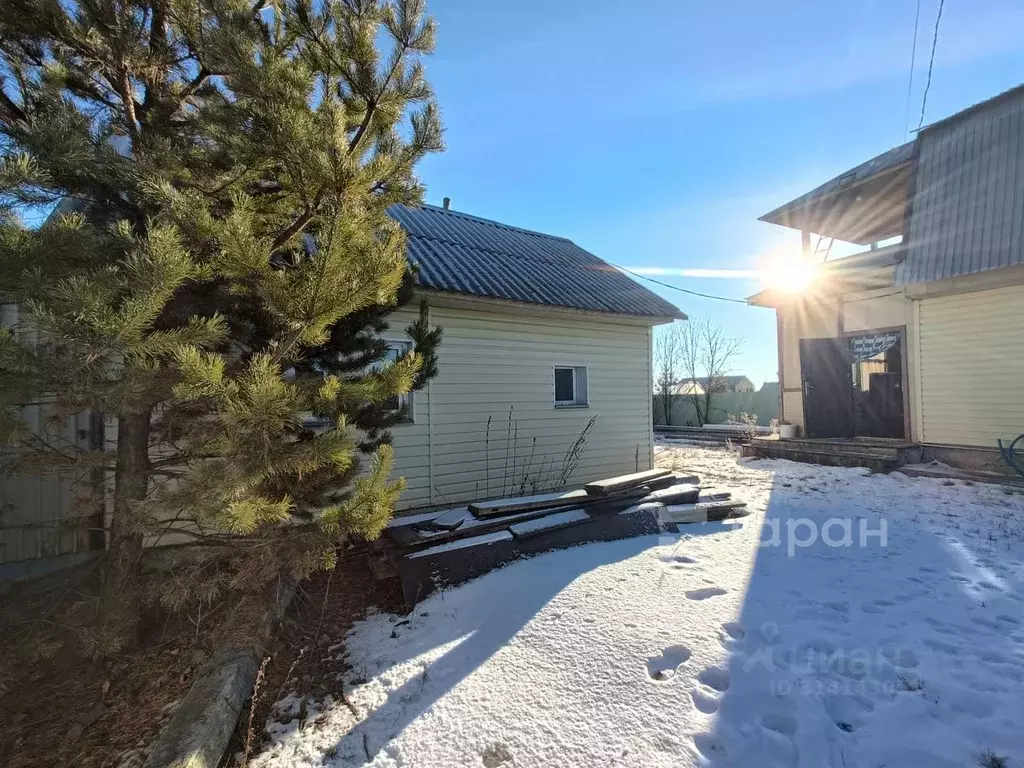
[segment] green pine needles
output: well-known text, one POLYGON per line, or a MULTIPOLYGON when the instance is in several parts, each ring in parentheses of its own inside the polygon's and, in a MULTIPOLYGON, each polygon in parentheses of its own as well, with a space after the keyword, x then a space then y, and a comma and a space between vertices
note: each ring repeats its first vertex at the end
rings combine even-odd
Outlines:
POLYGON ((435 28, 419 0, 6 0, 0 9, 0 300, 12 320, 0 332, 0 439, 14 446, 7 471, 70 473, 97 492, 82 503, 105 504, 104 616, 110 645, 127 634, 144 596, 138 585, 144 544, 200 544, 218 565, 189 566, 153 596, 167 606, 181 605, 197 587, 179 575, 193 570, 205 596, 220 587, 262 585, 285 569, 299 576, 333 564, 336 547, 348 537, 377 537, 392 512, 404 482, 394 477, 388 428, 402 417, 392 403, 436 374, 434 351, 441 338, 425 313, 408 329, 417 350, 385 364, 387 314, 413 297, 403 232, 385 213, 392 203, 417 203, 423 194, 413 170, 423 155, 443 149, 439 117, 420 59, 433 49, 435 28), (118 428, 97 445, 84 446, 49 428, 85 411, 118 428), (23 405, 39 404, 47 416, 43 429, 24 423, 23 405))

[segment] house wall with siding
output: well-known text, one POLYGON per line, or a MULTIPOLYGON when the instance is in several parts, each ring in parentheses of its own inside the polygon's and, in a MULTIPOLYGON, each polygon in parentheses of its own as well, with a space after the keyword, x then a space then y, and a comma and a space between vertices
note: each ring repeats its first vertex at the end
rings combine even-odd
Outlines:
POLYGON ((902 290, 890 288, 882 290, 866 292, 860 295, 846 295, 841 306, 841 324, 844 334, 907 325, 910 319, 909 306, 902 290))
MULTIPOLYGON (((32 559, 87 552, 97 544, 94 530, 97 526, 99 510, 96 504, 91 472, 84 471, 76 473, 0 475, 0 565, 32 559)), ((21 409, 20 418, 29 429, 70 446, 89 449, 91 424, 87 413, 56 418, 46 403, 26 406, 21 409)), ((32 343, 34 331, 19 324, 19 313, 15 305, 0 305, 0 325, 16 328, 22 339, 32 343)), ((0 467, 17 458, 16 449, 3 446, 0 450, 0 467)))
POLYGON ((1024 336, 1019 332, 1024 326, 1024 285, 925 298, 914 302, 915 322, 919 339, 919 404, 916 409, 919 428, 919 438, 922 442, 995 448, 997 439, 1011 440, 1024 431, 1024 336))
MULTIPOLYGON (((597 417, 575 471, 566 481, 572 484, 651 467, 651 327, 646 325, 564 313, 552 315, 506 311, 488 305, 488 309, 431 308, 431 321, 445 329, 439 353, 440 375, 413 396, 413 423, 394 426, 395 475, 406 477, 407 488, 398 506, 402 510, 552 488, 558 483, 565 453, 592 417, 597 417), (555 365, 587 366, 589 406, 585 408, 555 409, 553 371, 555 365)), ((83 515, 94 515, 96 507, 88 503, 89 484, 80 479, 47 477, 5 477, 0 484, 0 563, 86 551, 97 542, 85 529, 83 515)), ((67 440, 86 441, 90 415, 81 414, 56 427, 67 440)), ((385 339, 406 340, 405 328, 415 319, 416 312, 402 309, 393 315, 385 339)), ((24 410, 26 420, 40 430, 47 414, 36 405, 24 410)), ((105 425, 108 445, 116 441, 116 421, 105 425)), ((4 322, 14 323, 13 309, 5 308, 4 322)), ((178 536, 164 535, 160 544, 176 543, 178 536)))
MULTIPOLYGON (((651 467, 651 327, 591 316, 515 313, 496 304, 474 309, 431 306, 431 322, 445 329, 439 352, 439 374, 423 391, 414 394, 414 423, 392 428, 396 459, 395 474, 405 476, 408 486, 399 507, 405 509, 536 491, 557 486, 565 453, 592 417, 596 419, 575 472, 566 481, 572 484, 651 467), (587 366, 589 406, 585 408, 555 408, 553 366, 587 366)), ((390 338, 399 338, 412 316, 411 312, 394 317, 390 338)))

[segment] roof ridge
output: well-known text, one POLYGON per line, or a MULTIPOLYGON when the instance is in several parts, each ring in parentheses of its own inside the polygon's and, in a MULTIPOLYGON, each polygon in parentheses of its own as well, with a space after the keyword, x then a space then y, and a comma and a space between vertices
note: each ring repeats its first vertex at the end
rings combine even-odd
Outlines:
MULTIPOLYGON (((499 228, 537 236, 547 239, 562 241, 576 244, 569 238, 551 234, 512 225, 459 211, 430 204, 424 203, 419 207, 447 215, 456 216, 499 228)), ((408 206, 414 208, 417 206, 408 206)))

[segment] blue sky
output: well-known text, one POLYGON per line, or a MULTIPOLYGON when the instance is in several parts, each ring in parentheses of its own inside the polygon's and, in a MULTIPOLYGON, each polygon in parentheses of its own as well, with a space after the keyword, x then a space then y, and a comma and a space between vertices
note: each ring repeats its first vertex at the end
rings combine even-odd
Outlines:
MULTIPOLYGON (((433 0, 428 7, 439 23, 438 51, 427 63, 445 121, 447 152, 424 161, 420 168, 432 204, 449 195, 454 209, 568 237, 606 260, 628 267, 753 269, 766 250, 799 246, 799 234, 757 221, 757 217, 833 176, 905 140, 907 128, 917 128, 938 0, 923 0, 910 119, 905 118, 916 0, 783 0, 686 1, 534 0, 498 3, 469 0, 433 0)), ((1012 87, 1024 79, 1024 5, 1017 0, 945 0, 925 123, 1012 87)), ((777 378, 774 312, 703 299, 652 286, 692 316, 712 316, 747 343, 736 369, 758 382, 777 378)), ((692 290, 742 298, 758 290, 758 283, 743 279, 661 278, 692 290)))

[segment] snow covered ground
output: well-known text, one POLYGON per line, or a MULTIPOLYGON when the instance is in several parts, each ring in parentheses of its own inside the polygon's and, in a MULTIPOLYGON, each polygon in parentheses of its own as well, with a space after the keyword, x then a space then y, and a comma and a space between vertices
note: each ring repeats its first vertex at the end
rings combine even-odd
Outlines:
POLYGON ((377 614, 358 624, 338 648, 352 666, 344 683, 349 703, 321 702, 299 729, 295 696, 280 702, 271 746, 253 761, 259 768, 309 766, 720 766, 760 768, 970 768, 989 750, 1015 768, 1024 762, 1024 496, 988 486, 773 461, 743 461, 726 451, 663 443, 657 464, 695 472, 706 482, 748 500, 754 514, 733 524, 684 525, 684 533, 575 547, 522 561, 424 601, 409 617, 377 614))

